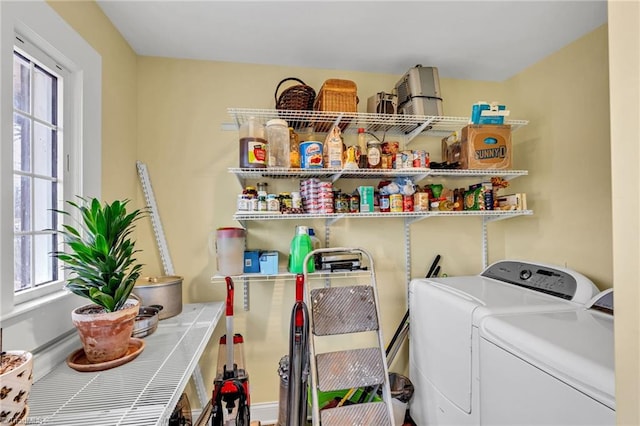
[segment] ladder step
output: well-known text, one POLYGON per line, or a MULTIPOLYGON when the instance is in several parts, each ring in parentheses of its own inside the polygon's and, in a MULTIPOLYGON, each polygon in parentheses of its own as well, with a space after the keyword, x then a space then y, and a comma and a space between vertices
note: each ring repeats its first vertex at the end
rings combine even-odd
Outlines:
POLYGON ((313 333, 318 336, 334 335, 377 330, 378 326, 376 306, 373 289, 371 285, 357 285, 353 286, 322 288, 311 290, 311 296, 313 323, 313 333))
POLYGON ((329 426, 333 425, 342 426, 369 426, 373 425, 378 426, 391 426, 391 421, 385 402, 375 402, 373 403, 365 403, 326 409, 320 411, 321 422, 323 426, 329 426))
POLYGON ((375 347, 369 348, 323 353, 316 356, 318 381, 318 389, 322 391, 341 390, 345 389, 358 388, 385 383, 384 362, 380 348, 375 347))

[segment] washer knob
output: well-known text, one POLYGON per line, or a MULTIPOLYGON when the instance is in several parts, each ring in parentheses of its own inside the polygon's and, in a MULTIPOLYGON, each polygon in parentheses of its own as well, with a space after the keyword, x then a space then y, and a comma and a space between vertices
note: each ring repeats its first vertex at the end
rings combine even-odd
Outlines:
POLYGON ((523 280, 527 280, 532 277, 532 272, 528 269, 527 269, 520 271, 520 278, 523 280))

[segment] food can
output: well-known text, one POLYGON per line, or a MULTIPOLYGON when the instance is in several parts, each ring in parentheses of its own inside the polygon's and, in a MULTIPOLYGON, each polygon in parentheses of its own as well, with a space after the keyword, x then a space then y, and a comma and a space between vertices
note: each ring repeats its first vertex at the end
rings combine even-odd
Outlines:
POLYGON ((405 212, 413 212, 414 210, 414 204, 413 195, 403 195, 402 207, 402 211, 405 212))
POLYGON ((393 212, 403 212, 403 196, 400 194, 391 194, 390 196, 389 194, 390 211, 393 212))
POLYGON ((429 194, 426 192, 416 192, 414 195, 414 211, 419 212, 429 211, 429 194))
POLYGON ((301 167, 302 169, 323 168, 323 146, 322 142, 316 141, 305 141, 300 143, 300 153, 301 167))
POLYGON ((403 151, 397 154, 396 157, 396 169, 405 169, 412 168, 413 166, 413 152, 409 150, 405 151, 403 151))
POLYGON ((413 167, 416 168, 424 168, 428 167, 427 162, 427 152, 424 150, 416 150, 414 151, 413 152, 413 167))

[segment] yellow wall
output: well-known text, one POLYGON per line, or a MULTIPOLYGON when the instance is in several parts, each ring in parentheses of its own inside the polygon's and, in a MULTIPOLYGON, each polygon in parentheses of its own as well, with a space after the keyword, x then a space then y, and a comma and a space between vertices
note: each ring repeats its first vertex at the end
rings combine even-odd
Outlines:
POLYGON ((622 425, 640 425, 640 318, 639 314, 640 296, 638 281, 640 274, 640 250, 638 237, 640 228, 639 190, 640 178, 637 167, 640 162, 640 152, 638 144, 640 137, 640 2, 610 1, 608 11, 609 15, 610 75, 611 97, 611 130, 613 214, 613 275, 615 282, 614 302, 616 311, 615 324, 616 358, 616 390, 617 424, 622 425))
POLYGON ((102 110, 103 114, 102 123, 102 197, 106 200, 126 198, 134 200, 137 196, 137 183, 135 162, 137 158, 137 143, 136 139, 137 125, 136 109, 137 103, 137 81, 136 66, 137 56, 94 1, 55 1, 47 2, 102 56, 102 110))
MULTIPOLYGON (((367 97, 381 90, 390 90, 400 76, 393 75, 157 58, 136 57, 93 2, 54 2, 53 7, 103 55, 104 78, 103 161, 105 197, 129 197, 143 203, 135 170, 135 159, 147 162, 176 273, 184 276, 183 290, 185 303, 224 299, 224 284, 209 280, 216 270, 215 258, 208 253, 208 234, 220 226, 238 226, 232 219, 240 185, 226 168, 238 166, 238 133, 220 130, 223 123, 230 122, 226 107, 273 108, 275 87, 282 78, 295 75, 318 90, 326 78, 344 78, 357 82, 361 111, 365 110, 367 97)), ((528 119, 532 123, 514 134, 514 168, 529 169, 530 176, 513 180, 511 189, 528 192, 534 215, 489 224, 490 262, 509 256, 569 265, 590 277, 603 289, 612 285, 610 173, 608 145, 607 32, 604 26, 504 83, 442 80, 445 114, 465 117, 476 100, 498 100, 507 103, 514 119, 528 119)), ((293 282, 250 282, 250 312, 242 311, 242 284, 237 282, 235 326, 246 338, 245 350, 254 403, 278 400, 277 362, 288 350, 288 329, 293 296, 293 282)), ((388 340, 406 309, 403 227, 401 219, 342 220, 330 228, 332 245, 360 246, 372 252, 376 262, 384 331, 388 340)), ((451 275, 478 273, 481 267, 481 222, 479 218, 434 218, 411 224, 412 276, 423 276, 436 253, 442 254, 443 271, 451 275)), ((250 224, 248 247, 276 249, 285 257, 296 221, 274 221, 250 224)), ((162 269, 150 223, 141 224, 138 241, 147 275, 160 274, 162 269)), ((221 321, 203 359, 204 381, 211 387, 217 356, 217 338, 225 332, 221 321)), ((427 148, 436 162, 441 158, 438 138, 418 138, 410 148, 427 148)), ((295 181, 269 181, 272 192, 294 189, 295 181)), ((406 373, 406 350, 392 370, 406 373)), ((337 185, 348 191, 362 182, 340 181, 337 185)), ((323 236, 323 221, 307 221, 323 236)), ((345 142, 352 143, 354 136, 348 135, 345 142)))

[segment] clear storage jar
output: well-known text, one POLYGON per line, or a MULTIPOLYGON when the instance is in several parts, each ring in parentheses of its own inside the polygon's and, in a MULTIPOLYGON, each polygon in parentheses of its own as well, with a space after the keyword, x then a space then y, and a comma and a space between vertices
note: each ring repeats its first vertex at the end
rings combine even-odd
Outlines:
POLYGON ((268 167, 277 167, 290 168, 290 134, 288 124, 285 120, 279 119, 273 119, 266 122, 266 132, 268 144, 268 167))

